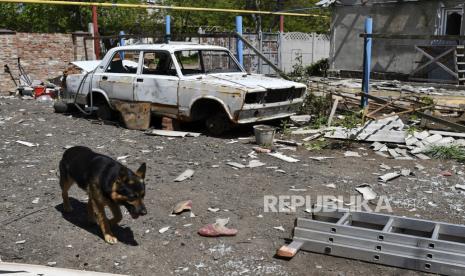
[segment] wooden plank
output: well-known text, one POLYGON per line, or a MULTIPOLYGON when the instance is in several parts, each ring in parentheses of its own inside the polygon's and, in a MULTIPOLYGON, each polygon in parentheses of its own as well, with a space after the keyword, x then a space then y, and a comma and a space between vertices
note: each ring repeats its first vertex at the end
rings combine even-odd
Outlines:
POLYGON ((441 134, 439 135, 445 136, 456 137, 465 138, 465 133, 452 132, 442 131, 430 130, 429 132, 432 134, 441 134))
POLYGON ((296 254, 300 249, 303 245, 304 243, 305 242, 296 240, 297 241, 292 241, 289 245, 285 245, 278 249, 276 255, 283 258, 291 258, 295 256, 296 254))
POLYGON ((455 51, 455 48, 452 48, 435 57, 434 57, 428 53, 424 50, 417 46, 414 48, 425 56, 431 60, 416 69, 412 72, 411 71, 410 75, 414 75, 433 63, 437 65, 447 72, 448 73, 457 79, 458 79, 458 74, 440 62, 438 60, 447 55, 453 51, 455 51))
MULTIPOLYGON (((424 118, 433 122, 449 127, 453 129, 461 132, 465 132, 465 125, 458 124, 444 119, 433 116, 434 115, 429 115, 425 113, 417 111, 412 112, 420 117, 424 118)), ((373 100, 379 103, 384 104, 388 102, 388 101, 372 95, 370 94, 367 95, 362 93, 358 93, 360 97, 364 95, 373 100)), ((398 106, 394 106, 398 109, 404 111, 409 109, 402 107, 398 106)))
POLYGON ((330 115, 328 119, 328 121, 327 126, 330 127, 334 116, 337 109, 338 104, 340 99, 340 97, 335 97, 335 100, 332 107, 330 115))

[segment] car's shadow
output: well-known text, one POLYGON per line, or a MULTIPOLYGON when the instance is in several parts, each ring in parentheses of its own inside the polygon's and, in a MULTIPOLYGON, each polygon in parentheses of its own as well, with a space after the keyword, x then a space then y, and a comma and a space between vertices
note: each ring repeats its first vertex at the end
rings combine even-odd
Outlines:
MULTIPOLYGON (((84 203, 73 198, 69 198, 74 211, 70 213, 66 213, 63 208, 63 204, 59 204, 55 206, 56 210, 62 213, 64 219, 77 226, 89 232, 90 233, 100 237, 101 237, 103 241, 103 236, 99 227, 97 224, 89 222, 87 215, 86 203, 84 203)), ((136 246, 139 244, 135 241, 133 231, 128 227, 124 227, 117 225, 119 226, 112 226, 113 233, 117 238, 119 242, 129 245, 136 246)))

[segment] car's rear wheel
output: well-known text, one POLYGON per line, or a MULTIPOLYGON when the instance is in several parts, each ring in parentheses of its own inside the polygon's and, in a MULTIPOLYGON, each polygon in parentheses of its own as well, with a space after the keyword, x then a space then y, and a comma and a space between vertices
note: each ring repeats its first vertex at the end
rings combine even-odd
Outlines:
POLYGON ((97 108, 98 108, 96 112, 97 118, 104 121, 110 121, 114 119, 115 117, 115 113, 105 101, 100 101, 95 104, 97 108))
POLYGON ((208 133, 212 135, 213 136, 219 136, 230 130, 232 126, 231 122, 229 118, 225 112, 218 112, 214 114, 212 114, 206 118, 205 123, 208 133))

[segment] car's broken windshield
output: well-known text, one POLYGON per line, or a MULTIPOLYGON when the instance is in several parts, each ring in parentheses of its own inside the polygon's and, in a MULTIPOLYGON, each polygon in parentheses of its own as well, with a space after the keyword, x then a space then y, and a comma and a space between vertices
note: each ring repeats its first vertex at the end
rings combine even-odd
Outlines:
POLYGON ((175 54, 181 69, 182 74, 185 75, 205 74, 212 73, 221 73, 242 72, 239 66, 227 51, 217 50, 187 50, 185 51, 177 51, 175 54))

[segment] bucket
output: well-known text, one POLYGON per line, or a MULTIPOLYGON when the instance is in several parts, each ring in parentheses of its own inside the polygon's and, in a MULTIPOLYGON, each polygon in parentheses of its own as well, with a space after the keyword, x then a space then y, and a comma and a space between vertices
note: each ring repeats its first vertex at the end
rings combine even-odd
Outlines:
POLYGON ((255 125, 254 128, 254 132, 257 144, 263 146, 271 146, 273 143, 275 133, 276 129, 273 127, 266 125, 255 125))

